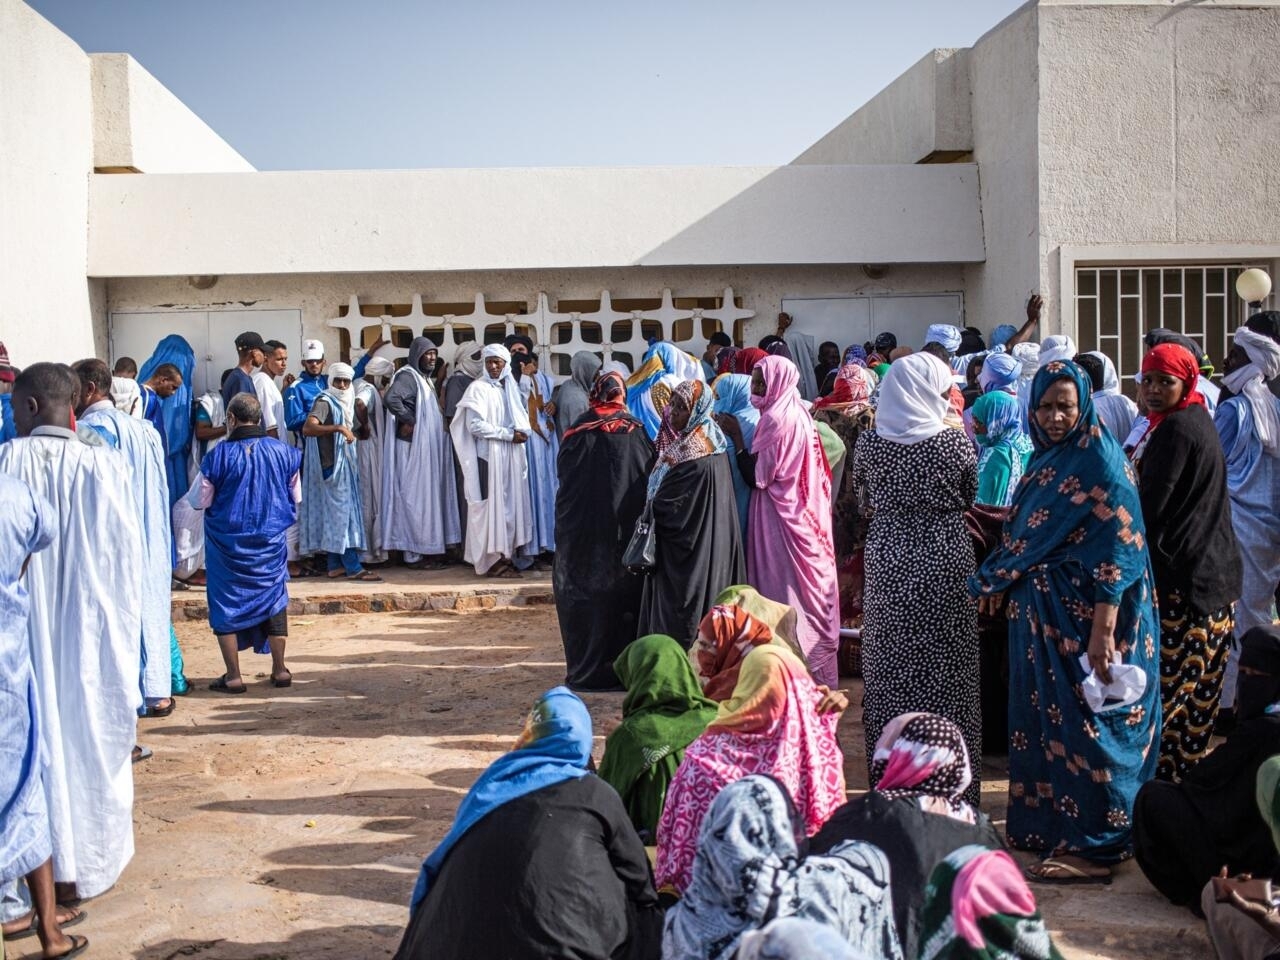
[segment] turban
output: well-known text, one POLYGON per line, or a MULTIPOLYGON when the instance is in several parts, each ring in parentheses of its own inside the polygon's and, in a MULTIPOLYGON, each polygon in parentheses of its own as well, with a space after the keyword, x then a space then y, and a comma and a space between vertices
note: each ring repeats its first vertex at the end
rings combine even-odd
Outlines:
POLYGON ((962 332, 957 326, 946 324, 933 324, 928 327, 925 343, 936 342, 943 346, 949 354, 955 354, 959 348, 962 340, 962 332))
POLYGON ((1022 364, 1018 359, 1007 353, 994 353, 986 356, 979 378, 979 383, 984 393, 994 391, 1014 388, 1022 371, 1022 364))
POLYGON ((335 362, 328 367, 328 374, 330 381, 339 380, 354 380, 354 370, 350 365, 340 362, 335 362))
POLYGON ((1006 344, 1011 337, 1017 332, 1017 328, 1011 324, 1000 324, 993 329, 991 333, 991 346, 994 347, 1006 344))
POLYGON ((1043 367, 1049 363, 1056 361, 1072 360, 1078 351, 1074 342, 1068 335, 1051 335, 1042 340, 1039 352, 1039 366, 1043 367))
POLYGON ((365 377, 372 377, 391 376, 395 371, 395 366, 393 361, 384 357, 375 356, 370 359, 365 367, 365 377))

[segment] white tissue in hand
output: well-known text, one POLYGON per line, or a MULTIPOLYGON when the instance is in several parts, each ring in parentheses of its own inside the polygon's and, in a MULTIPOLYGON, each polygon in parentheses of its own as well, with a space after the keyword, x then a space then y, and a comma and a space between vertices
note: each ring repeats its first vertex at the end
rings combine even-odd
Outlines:
POLYGON ((1111 668, 1112 683, 1104 683, 1093 670, 1086 653, 1078 659, 1086 674, 1082 687, 1084 697, 1091 710, 1096 713, 1106 712, 1130 706, 1144 695, 1147 684, 1147 674, 1137 666, 1124 664, 1118 653, 1114 656, 1111 668))

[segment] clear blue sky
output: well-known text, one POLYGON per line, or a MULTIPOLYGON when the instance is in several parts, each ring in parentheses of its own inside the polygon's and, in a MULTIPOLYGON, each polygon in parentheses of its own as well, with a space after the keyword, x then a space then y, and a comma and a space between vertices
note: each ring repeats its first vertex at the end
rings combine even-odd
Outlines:
POLYGON ((90 52, 129 52, 259 169, 405 168, 439 166, 770 164, 789 161, 933 47, 967 46, 1019 6, 1016 0, 458 0, 29 0, 32 6, 90 52))

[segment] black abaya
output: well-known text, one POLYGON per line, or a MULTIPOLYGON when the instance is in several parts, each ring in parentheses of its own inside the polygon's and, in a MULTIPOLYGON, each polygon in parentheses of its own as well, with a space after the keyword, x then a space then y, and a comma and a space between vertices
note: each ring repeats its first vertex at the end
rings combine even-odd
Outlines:
POLYGON ((862 840, 879 847, 889 860, 894 917, 904 957, 916 957, 925 890, 934 867, 955 850, 974 844, 993 850, 1005 849, 1000 835, 985 815, 980 814, 976 824, 922 810, 915 800, 903 798, 889 798, 878 792, 872 791, 839 808, 810 842, 810 854, 824 854, 839 843, 850 840, 862 840))
POLYGON ((480 819, 450 850, 426 896, 412 916, 394 960, 517 960, 552 957, 584 960, 655 960, 660 954, 662 921, 646 853, 615 790, 594 775, 565 781, 509 801, 480 819))
POLYGON ((565 683, 573 690, 600 690, 620 688, 611 664, 634 638, 643 585, 642 578, 625 572, 620 561, 645 502, 647 479, 654 460, 654 448, 638 422, 627 432, 593 429, 569 433, 562 442, 557 465, 559 488, 556 503, 554 593, 567 666, 565 683))
POLYGON ((696 636, 698 624, 726 587, 746 582, 745 562, 733 483, 727 456, 721 452, 673 466, 654 496, 653 509, 657 546, 655 571, 645 578, 637 635, 668 634, 687 649, 696 636))

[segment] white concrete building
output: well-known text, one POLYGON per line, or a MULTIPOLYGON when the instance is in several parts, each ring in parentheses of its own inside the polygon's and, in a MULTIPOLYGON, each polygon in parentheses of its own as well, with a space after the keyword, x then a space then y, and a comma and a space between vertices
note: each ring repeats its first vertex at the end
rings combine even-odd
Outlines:
POLYGON ((1042 333, 1069 332, 1086 349, 1101 347, 1128 373, 1137 369, 1141 331, 1166 324, 1197 336, 1219 358, 1243 313, 1232 280, 1247 265, 1274 269, 1280 256, 1280 84, 1273 67, 1280 40, 1280 0, 1031 0, 968 49, 934 50, 790 164, 780 167, 569 168, 259 173, 126 54, 88 54, 19 0, 0 0, 0 334, 15 363, 128 353, 141 361, 164 333, 182 332, 202 359, 198 388, 232 363, 234 334, 249 328, 296 346, 304 335, 324 339, 332 359, 387 330, 402 347, 425 326, 448 343, 522 327, 560 371, 584 343, 634 363, 651 330, 699 349, 715 328, 731 328, 751 343, 770 331, 780 308, 793 312, 800 330, 847 345, 889 328, 916 347, 930 321, 990 328, 1020 319, 1025 298, 1039 290, 1048 302, 1042 333))

